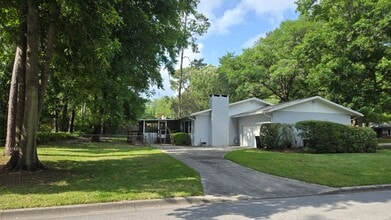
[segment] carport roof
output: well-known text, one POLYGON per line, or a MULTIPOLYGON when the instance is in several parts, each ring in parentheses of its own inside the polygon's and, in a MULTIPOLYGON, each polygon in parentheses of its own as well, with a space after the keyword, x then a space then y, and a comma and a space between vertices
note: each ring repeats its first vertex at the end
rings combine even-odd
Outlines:
POLYGON ((243 113, 232 116, 236 118, 239 117, 244 117, 254 115, 272 113, 272 112, 284 109, 307 102, 311 101, 318 100, 331 106, 335 107, 348 114, 351 116, 359 117, 363 117, 363 114, 359 112, 350 109, 323 98, 319 96, 316 96, 312 97, 283 103, 269 106, 253 111, 243 113))

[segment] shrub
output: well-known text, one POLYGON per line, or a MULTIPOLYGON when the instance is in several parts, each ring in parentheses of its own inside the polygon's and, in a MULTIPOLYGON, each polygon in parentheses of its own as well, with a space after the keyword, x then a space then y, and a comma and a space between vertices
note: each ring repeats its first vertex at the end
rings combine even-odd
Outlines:
POLYGON ((267 149, 271 149, 278 145, 278 124, 262 124, 260 128, 260 134, 259 138, 260 142, 260 147, 263 148, 267 149))
POLYGON ((295 140, 294 129, 293 125, 276 123, 270 124, 262 124, 260 130, 260 134, 259 138, 260 142, 260 146, 261 148, 270 149, 282 149, 289 148, 295 145, 295 140))
POLYGON ((81 135, 77 133, 70 134, 72 133, 60 132, 55 133, 53 132, 38 132, 37 137, 37 143, 41 144, 45 144, 45 143, 57 141, 62 140, 74 139, 81 135))
POLYGON ((187 133, 181 132, 177 132, 179 133, 172 133, 171 136, 171 143, 175 145, 190 145, 191 139, 190 141, 190 137, 187 133))
POLYGON ((314 121, 305 121, 297 122, 295 126, 304 142, 304 147, 309 148, 311 152, 318 153, 343 153, 366 152, 375 152, 377 144, 376 133, 368 128, 364 128, 352 127, 336 123, 323 121, 314 121))
POLYGON ((376 132, 374 132, 372 128, 351 127, 349 130, 349 135, 345 137, 346 139, 346 144, 348 148, 348 152, 376 152, 377 145, 377 139, 376 132))

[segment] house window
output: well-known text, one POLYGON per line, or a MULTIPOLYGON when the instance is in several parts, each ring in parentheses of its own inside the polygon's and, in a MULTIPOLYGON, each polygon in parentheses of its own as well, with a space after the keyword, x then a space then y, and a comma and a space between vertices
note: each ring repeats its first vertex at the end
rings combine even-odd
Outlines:
POLYGON ((388 136, 391 136, 391 129, 388 129, 388 136))
POLYGON ((158 126, 157 122, 147 122, 149 123, 145 123, 145 132, 148 133, 157 133, 158 131, 158 126))
POLYGON ((186 133, 191 133, 191 121, 184 121, 186 122, 182 122, 182 131, 186 133))

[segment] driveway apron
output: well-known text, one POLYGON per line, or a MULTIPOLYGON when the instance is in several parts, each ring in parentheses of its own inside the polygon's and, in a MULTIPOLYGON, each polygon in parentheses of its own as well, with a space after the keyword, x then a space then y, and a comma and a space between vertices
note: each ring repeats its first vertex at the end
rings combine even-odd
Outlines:
POLYGON ((256 171, 237 164, 223 158, 225 153, 236 148, 230 147, 190 147, 168 146, 157 146, 162 150, 177 159, 183 162, 200 173, 204 194, 210 196, 235 196, 239 198, 273 198, 299 196, 314 195, 333 190, 333 188, 314 184, 310 184, 295 180, 274 176, 256 171))

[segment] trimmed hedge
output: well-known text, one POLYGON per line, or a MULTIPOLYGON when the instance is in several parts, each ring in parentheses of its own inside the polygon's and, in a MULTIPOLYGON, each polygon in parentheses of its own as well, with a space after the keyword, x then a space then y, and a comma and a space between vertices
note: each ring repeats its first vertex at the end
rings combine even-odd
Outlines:
POLYGON ((304 140, 304 147, 309 149, 309 151, 316 153, 349 153, 372 152, 376 152, 377 142, 376 133, 372 129, 368 128, 353 127, 325 121, 314 121, 302 121, 296 123, 295 127, 299 132, 299 136, 304 140))
POLYGON ((191 142, 190 137, 187 133, 181 132, 177 132, 179 133, 172 133, 171 136, 171 143, 174 145, 190 145, 191 142))
POLYGON ((269 149, 281 149, 290 148, 296 145, 296 142, 294 132, 294 126, 289 124, 275 123, 272 123, 268 124, 262 124, 260 130, 260 134, 259 138, 260 142, 260 148, 269 149))
POLYGON ((44 144, 49 142, 53 142, 61 140, 64 140, 75 139, 81 135, 78 133, 73 133, 73 134, 65 132, 56 132, 58 133, 50 132, 38 132, 37 137, 37 143, 42 144, 44 144))

